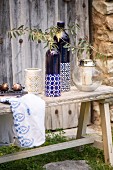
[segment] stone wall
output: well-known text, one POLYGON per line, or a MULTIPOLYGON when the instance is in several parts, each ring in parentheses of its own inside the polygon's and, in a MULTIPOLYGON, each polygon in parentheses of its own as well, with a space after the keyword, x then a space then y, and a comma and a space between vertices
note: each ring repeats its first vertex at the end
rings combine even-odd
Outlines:
MULTIPOLYGON (((96 59, 99 66, 100 67, 103 74, 103 84, 113 86, 113 0, 93 0, 92 5, 92 16, 93 34, 93 45, 96 49, 98 51, 108 57, 107 58, 96 59)), ((92 120, 94 124, 99 125, 100 125, 101 120, 100 119, 100 114, 98 104, 99 103, 95 102, 93 104, 93 111, 94 109, 92 120)), ((113 103, 110 103, 110 109, 111 117, 111 121, 113 121, 113 103)), ((95 57, 94 55, 93 57, 95 57)))

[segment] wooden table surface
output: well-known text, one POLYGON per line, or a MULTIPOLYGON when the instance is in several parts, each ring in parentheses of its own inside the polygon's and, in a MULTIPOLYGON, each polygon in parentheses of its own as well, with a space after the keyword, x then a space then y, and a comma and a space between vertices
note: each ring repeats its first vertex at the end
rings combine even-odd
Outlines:
POLYGON ((82 102, 91 101, 104 99, 108 99, 113 97, 113 87, 109 86, 107 86, 103 85, 99 87, 94 91, 90 92, 86 92, 80 91, 74 86, 72 86, 70 91, 68 92, 62 92, 61 96, 59 97, 46 97, 43 95, 40 96, 46 101, 46 105, 47 107, 50 106, 61 105, 65 103, 65 104, 76 102, 82 102))
MULTIPOLYGON (((113 87, 109 86, 101 85, 103 86, 101 86, 94 91, 90 92, 86 92, 80 91, 74 86, 72 86, 70 91, 68 92, 62 92, 61 96, 59 97, 47 97, 43 95, 44 94, 38 95, 43 99, 44 99, 46 103, 46 107, 52 106, 56 106, 59 105, 72 103, 77 102, 75 103, 79 102, 83 102, 99 100, 104 99, 109 99, 113 97, 113 87)), ((10 106, 7 104, 0 103, 0 115, 4 114, 11 113, 10 106)), ((0 96, 1 99, 4 96, 0 96)))

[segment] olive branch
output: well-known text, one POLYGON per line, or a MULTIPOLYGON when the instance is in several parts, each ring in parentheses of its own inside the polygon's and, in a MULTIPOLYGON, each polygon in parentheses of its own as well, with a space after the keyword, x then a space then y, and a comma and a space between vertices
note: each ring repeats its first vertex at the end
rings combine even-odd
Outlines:
MULTIPOLYGON (((8 31, 8 36, 10 39, 19 37, 20 36, 24 35, 28 33, 28 40, 34 41, 38 43, 40 43, 42 42, 46 44, 44 47, 44 48, 48 47, 51 50, 54 46, 54 48, 58 48, 56 42, 55 44, 54 37, 62 30, 57 27, 53 26, 52 26, 44 31, 44 32, 40 29, 36 28, 32 29, 27 28, 29 27, 24 27, 24 25, 21 25, 21 26, 17 28, 13 28, 12 30, 8 31)), ((94 52, 95 54, 95 58, 98 58, 106 60, 108 56, 102 53, 101 53, 94 48, 88 41, 87 37, 79 39, 78 44, 76 44, 77 42, 76 43, 77 30, 81 29, 79 28, 81 27, 77 24, 71 24, 73 25, 68 25, 68 28, 64 30, 67 31, 68 31, 70 36, 71 36, 73 42, 73 46, 72 43, 68 43, 63 40, 65 43, 64 48, 67 48, 69 52, 70 50, 72 53, 72 54, 76 52, 78 58, 83 58, 81 57, 85 51, 85 54, 86 52, 88 59, 94 52)))
POLYGON ((19 37, 20 36, 24 35, 28 33, 28 40, 34 41, 38 43, 42 43, 40 42, 46 43, 46 44, 44 48, 49 47, 51 50, 54 45, 54 49, 55 48, 57 48, 57 47, 54 41, 54 36, 55 36, 57 32, 57 28, 55 27, 50 27, 50 28, 45 30, 45 32, 44 32, 40 29, 29 29, 28 27, 24 27, 24 25, 21 25, 21 26, 17 28, 13 28, 12 30, 8 31, 8 36, 10 39, 19 37))

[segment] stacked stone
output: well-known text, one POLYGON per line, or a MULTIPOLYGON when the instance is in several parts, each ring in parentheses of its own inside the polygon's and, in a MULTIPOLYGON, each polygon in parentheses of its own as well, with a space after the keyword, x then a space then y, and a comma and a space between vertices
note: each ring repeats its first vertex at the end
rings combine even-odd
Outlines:
MULTIPOLYGON (((103 74, 103 84, 113 86, 113 0, 93 0, 92 6, 93 4, 92 14, 93 24, 92 22, 93 28, 93 45, 97 51, 98 51, 106 56, 108 56, 107 59, 108 60, 96 59, 97 63, 101 69, 103 74)), ((98 104, 96 101, 93 105, 93 111, 94 109, 93 116, 93 123, 97 125, 100 125, 101 119, 100 121, 100 116, 98 104)), ((110 106, 111 117, 111 121, 113 121, 113 103, 111 103, 110 106)), ((93 57, 95 57, 94 55, 93 57)))

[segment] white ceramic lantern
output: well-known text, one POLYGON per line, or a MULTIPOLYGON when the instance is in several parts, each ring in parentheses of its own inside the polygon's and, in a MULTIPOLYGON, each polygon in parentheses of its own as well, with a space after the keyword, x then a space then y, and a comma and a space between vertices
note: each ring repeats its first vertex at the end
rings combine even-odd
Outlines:
POLYGON ((102 82, 101 77, 101 73, 98 69, 97 71, 96 64, 93 60, 89 59, 82 59, 81 61, 80 59, 78 66, 76 66, 73 74, 73 79, 74 83, 79 90, 84 91, 93 91, 97 89, 101 84, 102 82))
POLYGON ((42 70, 38 68, 28 68, 26 69, 25 70, 25 90, 29 93, 37 94, 42 93, 42 83, 43 85, 42 80, 42 70))

